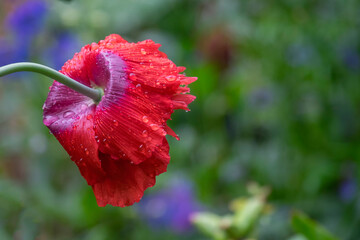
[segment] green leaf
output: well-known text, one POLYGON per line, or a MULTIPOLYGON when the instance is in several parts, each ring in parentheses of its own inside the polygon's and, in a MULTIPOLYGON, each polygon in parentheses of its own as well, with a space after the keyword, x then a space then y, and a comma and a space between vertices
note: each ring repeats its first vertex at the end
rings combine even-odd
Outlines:
POLYGON ((222 227, 224 218, 222 218, 214 214, 205 212, 203 213, 197 213, 193 215, 191 219, 194 225, 202 232, 208 236, 216 240, 225 240, 226 238, 226 234, 222 227))
POLYGON ((323 227, 314 221, 312 220, 304 214, 300 212, 294 212, 292 218, 292 225, 294 229, 296 232, 301 234, 309 240, 339 240, 323 227))
POLYGON ((262 200, 258 198, 254 197, 255 198, 249 198, 244 201, 238 200, 238 204, 234 204, 234 205, 238 205, 238 207, 235 211, 232 224, 231 229, 232 234, 236 237, 243 237, 245 236, 252 230, 259 219, 263 211, 265 206, 265 202, 262 200), (241 204, 240 201, 242 202, 241 204))

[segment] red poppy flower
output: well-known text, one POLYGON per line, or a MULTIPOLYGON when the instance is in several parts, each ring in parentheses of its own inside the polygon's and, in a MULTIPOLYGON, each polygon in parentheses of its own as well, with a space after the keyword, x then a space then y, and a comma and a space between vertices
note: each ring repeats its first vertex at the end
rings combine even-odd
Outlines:
POLYGON ((82 175, 92 187, 99 206, 111 205, 125 207, 139 201, 148 187, 152 187, 155 183, 155 176, 165 172, 170 159, 169 152, 169 145, 164 135, 168 134, 179 138, 166 124, 175 109, 189 110, 188 106, 196 97, 187 94, 190 89, 186 86, 197 79, 180 74, 185 68, 176 66, 166 55, 157 49, 161 46, 150 40, 135 43, 129 43, 118 35, 111 35, 97 44, 93 43, 82 48, 71 60, 67 61, 60 72, 85 85, 104 89, 104 95, 99 103, 55 81, 52 86, 44 106, 44 123, 59 141, 77 165, 82 175))

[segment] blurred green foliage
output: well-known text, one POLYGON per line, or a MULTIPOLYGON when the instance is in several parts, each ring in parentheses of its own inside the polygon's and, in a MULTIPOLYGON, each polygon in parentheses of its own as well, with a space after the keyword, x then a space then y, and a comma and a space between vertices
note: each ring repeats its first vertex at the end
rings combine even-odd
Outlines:
MULTIPOLYGON (((110 33, 118 33, 129 41, 138 41, 150 38, 162 45, 161 49, 178 65, 187 66, 187 76, 196 76, 200 79, 191 85, 191 92, 198 97, 190 106, 191 112, 177 111, 169 124, 182 137, 180 142, 169 137, 172 159, 167 172, 159 177, 156 186, 146 191, 145 197, 162 189, 178 172, 194 183, 194 194, 208 212, 213 216, 227 214, 227 203, 246 194, 246 184, 253 181, 272 188, 268 201, 273 207, 273 211, 256 224, 256 239, 287 239, 294 235, 290 221, 292 209, 300 209, 341 239, 356 240, 360 238, 359 164, 360 152, 360 34, 359 1, 321 0, 241 0, 142 0, 126 1, 75 0, 70 1, 47 1, 48 13, 42 29, 32 40, 28 52, 29 60, 51 65, 59 55, 49 50, 59 45, 58 36, 65 32, 79 41, 79 47, 73 46, 73 51, 79 51, 81 45, 101 40, 110 33)), ((0 239, 205 239, 195 229, 179 233, 166 226, 159 231, 151 226, 138 209, 142 202, 126 209, 110 207, 101 208, 97 207, 92 191, 60 145, 42 123, 42 106, 51 83, 43 77, 31 74, 17 74, 0 81, 0 239)), ((7 39, 6 44, 19 43, 6 25, 7 16, 25 0, 10 1, 0 1, 0 48, 10 50, 2 40, 7 39)), ((9 56, 8 51, 0 51, 0 62, 9 56)))

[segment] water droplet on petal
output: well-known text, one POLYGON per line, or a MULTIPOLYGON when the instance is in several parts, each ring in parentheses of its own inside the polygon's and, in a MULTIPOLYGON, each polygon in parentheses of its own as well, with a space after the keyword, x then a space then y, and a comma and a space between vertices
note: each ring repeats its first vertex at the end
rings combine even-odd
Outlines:
POLYGON ((176 80, 176 76, 172 75, 170 75, 165 78, 170 82, 175 81, 176 80))
POLYGON ((145 154, 145 156, 149 158, 150 156, 151 158, 152 153, 153 152, 149 149, 148 149, 145 154))
POLYGON ((134 73, 130 73, 129 75, 129 79, 134 81, 135 79, 136 81, 136 75, 134 73))
POLYGON ((87 115, 86 119, 87 117, 87 121, 88 120, 92 119, 93 116, 90 114, 88 115, 87 115))
POLYGON ((66 111, 65 113, 64 111, 63 117, 65 118, 69 118, 75 115, 75 112, 71 111, 66 111))
POLYGON ((46 116, 44 119, 44 124, 48 126, 49 126, 55 122, 59 119, 57 116, 46 116))
POLYGON ((155 131, 156 131, 160 128, 159 125, 155 124, 150 124, 151 129, 155 131))
POLYGON ((149 120, 147 116, 143 116, 142 119, 144 123, 150 122, 149 121, 149 120))
POLYGON ((146 130, 145 129, 142 133, 143 138, 144 137, 147 137, 148 135, 148 131, 146 130))
POLYGON ((141 48, 141 54, 146 55, 146 53, 145 49, 141 48))
POLYGON ((113 120, 113 122, 114 126, 118 126, 118 121, 117 120, 113 120))
POLYGON ((81 110, 84 110, 88 108, 88 105, 84 104, 81 105, 81 110))

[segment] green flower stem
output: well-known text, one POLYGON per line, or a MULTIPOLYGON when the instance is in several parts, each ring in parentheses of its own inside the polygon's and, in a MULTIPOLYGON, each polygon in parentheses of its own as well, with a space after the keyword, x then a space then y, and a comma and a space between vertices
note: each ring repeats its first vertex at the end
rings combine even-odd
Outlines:
POLYGON ((0 67, 0 77, 13 73, 23 71, 27 71, 39 73, 55 80, 82 94, 91 98, 96 102, 100 102, 103 92, 101 89, 94 89, 84 85, 74 80, 55 70, 46 66, 39 64, 27 62, 16 63, 7 65, 0 67))

